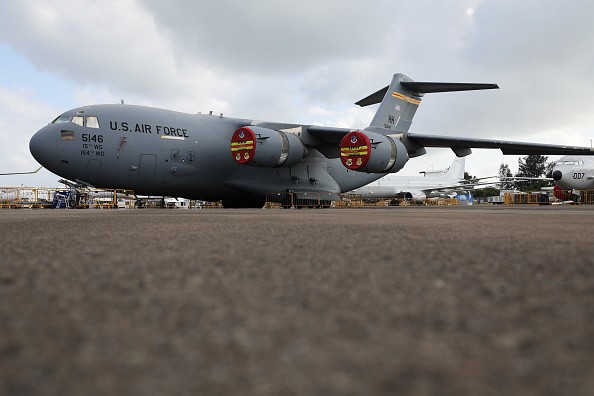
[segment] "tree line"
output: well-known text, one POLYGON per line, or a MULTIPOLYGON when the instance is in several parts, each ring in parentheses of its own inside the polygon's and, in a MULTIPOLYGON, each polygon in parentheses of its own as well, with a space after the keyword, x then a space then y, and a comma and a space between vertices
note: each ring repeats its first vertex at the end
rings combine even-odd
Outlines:
POLYGON ((548 162, 548 156, 538 155, 529 155, 518 159, 518 171, 514 176, 506 163, 500 163, 499 176, 502 181, 500 184, 500 189, 516 189, 522 191, 537 191, 546 186, 550 186, 552 182, 545 180, 535 180, 540 178, 551 178, 555 161, 548 162), (525 177, 533 180, 504 180, 512 176, 518 178, 525 177))
MULTIPOLYGON (((521 180, 505 179, 513 177, 519 178, 523 177, 527 178, 536 179, 545 177, 551 178, 552 170, 555 164, 555 161, 548 162, 548 156, 538 155, 528 155, 518 159, 518 172, 514 175, 511 171, 507 163, 501 163, 499 169, 499 177, 502 183, 497 183, 497 187, 490 187, 479 189, 475 189, 472 194, 476 197, 483 197, 499 195, 500 190, 517 190, 526 192, 535 191, 540 191, 542 187, 553 185, 551 181, 541 180, 521 180)), ((465 179, 469 180, 474 178, 465 172, 465 179)))

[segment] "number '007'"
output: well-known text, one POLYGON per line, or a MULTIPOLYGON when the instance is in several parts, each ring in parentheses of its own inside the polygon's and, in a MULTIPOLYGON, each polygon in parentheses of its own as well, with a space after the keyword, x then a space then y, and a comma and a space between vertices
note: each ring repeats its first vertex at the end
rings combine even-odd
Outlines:
POLYGON ((576 179, 583 179, 585 175, 585 173, 581 172, 574 172, 573 174, 573 178, 576 179))

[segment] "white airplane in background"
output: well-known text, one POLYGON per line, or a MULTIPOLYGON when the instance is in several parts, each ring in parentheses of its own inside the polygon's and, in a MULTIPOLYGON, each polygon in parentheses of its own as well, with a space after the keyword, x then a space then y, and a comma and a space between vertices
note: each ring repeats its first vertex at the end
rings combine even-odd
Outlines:
POLYGON ((552 173, 552 177, 556 185, 565 190, 575 189, 578 190, 583 190, 594 189, 594 157, 590 156, 563 156, 554 165, 552 173))
MULTIPOLYGON (((570 201, 578 202, 582 196, 581 191, 586 190, 594 190, 594 156, 564 156, 555 162, 551 174, 552 177, 511 177, 501 178, 501 181, 521 180, 530 181, 554 181, 553 193, 556 198, 563 201, 570 201)), ((550 190, 550 187, 543 187, 543 190, 550 190)))
POLYGON ((471 181, 464 179, 465 167, 465 158, 456 158, 450 167, 444 170, 433 171, 423 171, 424 176, 401 176, 387 175, 376 181, 354 190, 349 193, 359 195, 363 198, 384 198, 388 199, 399 198, 420 202, 424 202, 427 198, 442 197, 453 197, 461 193, 465 193, 472 187, 482 184, 494 184, 492 183, 477 183, 478 178, 471 181))
POLYGON ((562 200, 571 199, 571 195, 575 199, 579 200, 581 194, 578 190, 589 190, 594 189, 594 156, 562 156, 555 164, 552 171, 552 178, 555 184, 553 189, 555 197, 562 200), (568 190, 572 190, 570 195, 568 190))

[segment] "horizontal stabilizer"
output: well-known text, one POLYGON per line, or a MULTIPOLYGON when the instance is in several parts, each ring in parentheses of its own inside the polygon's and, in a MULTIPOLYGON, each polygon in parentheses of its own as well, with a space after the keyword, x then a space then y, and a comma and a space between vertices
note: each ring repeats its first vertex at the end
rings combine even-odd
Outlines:
POLYGON ((408 82, 402 81, 400 84, 410 92, 423 93, 451 92, 456 91, 480 90, 493 89, 497 89, 499 88, 497 84, 483 83, 455 83, 433 82, 408 82))
POLYGON ((355 103, 355 104, 360 106, 363 107, 379 103, 382 101, 389 88, 389 86, 387 86, 370 95, 362 99, 355 103))
MULTIPOLYGON (((400 81, 400 85, 410 92, 420 94, 428 93, 449 92, 476 90, 497 89, 499 88, 497 84, 485 83, 455 83, 433 82, 400 81)), ((381 103, 389 88, 389 86, 387 86, 374 93, 358 101, 355 104, 363 107, 379 103, 381 103)))

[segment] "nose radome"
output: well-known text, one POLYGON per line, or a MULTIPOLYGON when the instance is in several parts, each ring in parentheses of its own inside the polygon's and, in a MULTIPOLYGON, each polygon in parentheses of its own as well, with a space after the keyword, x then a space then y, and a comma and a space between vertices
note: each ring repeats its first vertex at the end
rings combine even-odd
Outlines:
POLYGON ((562 177, 562 172, 558 170, 555 170, 552 175, 552 176, 555 181, 559 181, 562 177))
POLYGON ((50 126, 47 126, 38 131, 31 137, 29 145, 30 152, 37 162, 47 168, 52 166, 55 161, 56 155, 56 148, 54 132, 50 126))

